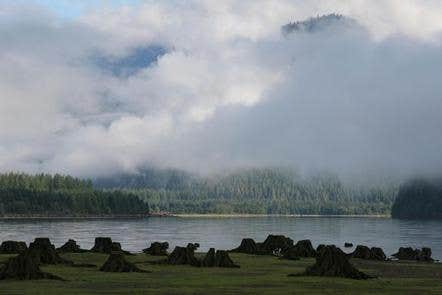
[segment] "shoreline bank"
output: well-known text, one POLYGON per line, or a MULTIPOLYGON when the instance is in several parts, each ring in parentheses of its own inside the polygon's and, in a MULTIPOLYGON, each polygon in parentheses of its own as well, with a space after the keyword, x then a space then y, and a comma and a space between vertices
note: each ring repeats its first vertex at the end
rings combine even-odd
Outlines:
POLYGON ((74 219, 81 220, 89 220, 112 219, 141 219, 146 218, 151 216, 147 215, 115 215, 113 216, 0 216, 0 221, 5 220, 76 220, 74 219))
POLYGON ((356 217, 373 218, 391 218, 391 215, 380 215, 382 214, 376 215, 311 215, 289 214, 174 214, 166 217, 170 217, 193 218, 233 218, 231 217, 238 218, 245 218, 268 217, 284 217, 293 218, 314 217, 320 217, 343 218, 352 218, 356 217))
POLYGON ((9 220, 98 220, 121 219, 133 219, 156 218, 263 218, 274 217, 297 218, 373 218, 391 218, 391 215, 315 215, 282 214, 174 214, 167 214, 131 215, 100 216, 0 216, 0 221, 9 220))

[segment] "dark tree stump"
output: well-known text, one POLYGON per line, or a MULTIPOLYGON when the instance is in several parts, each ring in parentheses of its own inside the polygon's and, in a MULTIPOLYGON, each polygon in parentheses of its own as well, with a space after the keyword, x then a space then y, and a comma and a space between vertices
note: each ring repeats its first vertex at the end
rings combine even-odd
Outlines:
POLYGON ((155 256, 166 256, 168 255, 167 251, 169 247, 169 246, 168 242, 153 242, 150 247, 143 250, 144 253, 149 254, 155 256))
POLYGON ((215 250, 214 248, 210 248, 210 249, 207 253, 203 259, 201 263, 201 266, 206 267, 215 267, 216 265, 216 257, 215 250))
POLYGON ((316 257, 317 253, 315 249, 314 249, 310 240, 302 240, 297 242, 297 244, 292 247, 291 247, 284 252, 282 258, 285 259, 297 260, 297 258, 302 257, 316 257))
POLYGON ((371 255, 371 253, 370 248, 366 247, 368 246, 358 245, 355 250, 350 256, 354 258, 365 259, 370 259, 371 255))
POLYGON ((188 243, 186 247, 190 250, 194 252, 195 251, 200 247, 200 244, 198 243, 188 243))
POLYGON ((345 253, 337 247, 333 246, 325 246, 320 255, 316 259, 316 263, 312 266, 308 267, 304 273, 300 274, 300 276, 315 276, 338 277, 349 278, 358 280, 371 278, 370 276, 362 272, 357 269, 349 262, 347 257, 345 253))
POLYGON ((42 272, 36 259, 27 253, 23 253, 15 257, 9 259, 7 263, 0 268, 0 280, 10 279, 21 280, 53 279, 62 280, 61 278, 56 276, 49 273, 42 272))
POLYGON ((348 242, 347 241, 344 245, 345 248, 349 248, 353 247, 353 244, 348 242))
POLYGON ((430 256, 432 256, 432 252, 431 248, 425 247, 424 246, 420 252, 419 253, 417 261, 433 262, 435 260, 430 256))
POLYGON ((222 250, 217 250, 215 254, 215 248, 210 248, 206 255, 202 261, 200 266, 207 267, 215 267, 234 268, 238 268, 240 267, 233 262, 228 254, 228 251, 222 250))
POLYGON ((97 237, 96 239, 95 237, 95 242, 94 246, 91 250, 92 252, 110 254, 113 252, 121 252, 128 255, 131 255, 131 253, 127 251, 122 250, 121 245, 121 244, 117 242, 113 242, 111 238, 109 237, 97 237))
POLYGON ((112 251, 112 239, 109 237, 96 237, 95 239, 95 243, 92 249, 90 250, 93 252, 101 253, 105 253, 110 254, 112 251))
POLYGON ((26 254, 33 258, 37 264, 64 264, 73 265, 73 262, 62 258, 58 254, 55 248, 51 243, 48 238, 37 238, 30 244, 29 248, 26 252, 26 254))
POLYGON ((200 262, 194 255, 194 251, 192 248, 186 247, 181 247, 177 246, 164 262, 165 264, 176 265, 183 265, 200 266, 200 262))
POLYGON ((231 268, 238 268, 241 266, 234 264, 234 263, 229 256, 227 251, 223 250, 218 250, 216 251, 215 260, 215 265, 216 267, 231 268))
POLYGON ((369 247, 361 245, 358 245, 355 250, 350 256, 353 258, 357 258, 361 259, 370 260, 384 261, 386 260, 386 256, 381 248, 373 247, 370 249, 369 247))
POLYGON ((263 254, 272 254, 275 252, 284 252, 288 249, 293 246, 293 240, 289 238, 282 235, 269 235, 263 243, 259 243, 257 244, 258 248, 258 253, 263 254))
POLYGON ((112 252, 120 252, 126 255, 136 255, 129 252, 130 251, 123 250, 120 243, 118 242, 113 242, 112 245, 112 252))
POLYGON ((82 253, 87 252, 87 250, 81 249, 79 245, 77 245, 76 241, 71 239, 69 239, 64 245, 58 248, 57 249, 58 252, 65 253, 82 253))
POLYGON ((400 247, 399 251, 391 256, 395 257, 399 260, 413 260, 420 261, 431 262, 435 261, 431 258, 432 253, 431 248, 422 248, 422 250, 416 249, 414 249, 410 247, 400 247))
POLYGON ((326 246, 327 245, 321 244, 319 245, 318 245, 317 249, 316 247, 317 256, 320 256, 321 255, 323 250, 325 250, 326 246))
POLYGON ((417 260, 418 253, 417 249, 414 249, 410 247, 400 247, 398 252, 392 255, 394 257, 400 260, 417 260))
POLYGON ((0 254, 19 254, 25 252, 28 248, 25 242, 17 241, 3 241, 0 247, 0 254))
POLYGON ((387 260, 387 257, 382 249, 378 247, 372 247, 371 249, 372 259, 374 260, 383 261, 387 260))
POLYGON ((127 261, 124 256, 121 252, 117 253, 111 253, 107 260, 100 269, 100 271, 107 272, 140 272, 145 273, 150 272, 141 269, 136 266, 136 265, 132 263, 127 261))
POLYGON ((246 239, 242 239, 240 246, 234 249, 230 250, 230 252, 242 253, 249 254, 257 254, 258 250, 258 249, 257 245, 253 239, 249 238, 244 238, 246 239))

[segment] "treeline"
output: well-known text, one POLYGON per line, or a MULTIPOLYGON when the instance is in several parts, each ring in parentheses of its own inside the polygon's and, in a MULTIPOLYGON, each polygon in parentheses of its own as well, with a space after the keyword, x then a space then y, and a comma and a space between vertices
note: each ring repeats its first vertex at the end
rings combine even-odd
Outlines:
POLYGON ((94 190, 90 180, 83 180, 69 176, 55 175, 53 176, 46 174, 33 175, 13 173, 0 174, 0 216, 58 216, 62 217, 71 216, 105 216, 128 215, 142 215, 148 213, 148 205, 136 195, 125 192, 117 191, 106 191, 94 190))
POLYGON ((396 200, 392 208, 392 217, 402 219, 442 219, 442 179, 412 179, 401 186, 396 200))
POLYGON ((91 180, 85 180, 66 175, 54 174, 56 175, 44 174, 39 174, 33 175, 22 173, 12 173, 0 174, 0 189, 21 189, 41 191, 49 191, 72 190, 93 190, 93 184, 91 180))
POLYGON ((390 214, 391 207, 397 192, 397 186, 393 184, 378 185, 373 187, 344 185, 336 176, 329 174, 305 179, 296 175, 292 171, 283 169, 252 169, 222 176, 207 178, 199 178, 182 172, 171 170, 163 170, 158 173, 152 170, 147 171, 152 177, 147 177, 147 182, 143 186, 144 173, 130 176, 126 175, 112 178, 96 180, 95 184, 102 187, 124 189, 139 196, 148 202, 151 211, 166 211, 174 213, 208 213, 227 214, 231 213, 246 214, 308 214, 331 215, 370 214, 390 214), (156 185, 151 186, 153 178, 156 185))

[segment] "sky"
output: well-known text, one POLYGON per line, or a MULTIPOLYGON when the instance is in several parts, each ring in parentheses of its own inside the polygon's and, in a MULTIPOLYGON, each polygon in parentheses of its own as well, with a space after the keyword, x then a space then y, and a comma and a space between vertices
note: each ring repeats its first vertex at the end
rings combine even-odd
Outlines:
POLYGON ((442 2, 438 0, 308 0, 188 0, 136 1, 26 0, 12 1, 0 0, 0 172, 12 171, 62 173, 88 177, 137 172, 144 167, 167 167, 205 174, 247 167, 289 167, 301 172, 331 171, 345 177, 368 178, 380 175, 406 177, 418 174, 439 174, 442 167, 442 82, 442 2))
MULTIPOLYGON (((42 6, 43 8, 48 10, 62 20, 73 20, 92 10, 98 10, 104 6, 116 9, 120 8, 122 6, 135 6, 141 3, 139 0, 19 0, 16 2, 23 6, 30 5, 35 5, 42 6)), ((6 2, 8 0, 2 0, 6 2)))

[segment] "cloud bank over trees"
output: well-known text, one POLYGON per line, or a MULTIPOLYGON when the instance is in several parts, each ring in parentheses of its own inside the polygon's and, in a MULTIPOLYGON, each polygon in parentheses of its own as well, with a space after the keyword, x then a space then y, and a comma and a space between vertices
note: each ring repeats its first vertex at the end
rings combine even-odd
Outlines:
POLYGON ((169 167, 204 173, 250 166, 290 166, 302 171, 331 170, 344 176, 389 175, 407 175, 419 173, 435 173, 441 170, 442 87, 440 82, 442 69, 442 4, 438 1, 260 1, 147 1, 140 4, 90 10, 73 19, 63 20, 44 6, 0 3, 0 171, 20 170, 30 172, 60 172, 83 176, 98 176, 121 172, 135 172, 143 166, 169 167), (297 21, 300 29, 284 31, 283 26, 297 21), (316 17, 333 13, 343 16, 327 18, 316 17))

